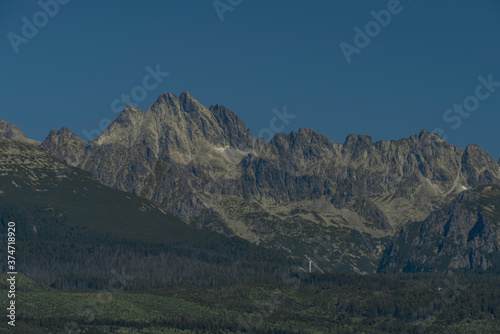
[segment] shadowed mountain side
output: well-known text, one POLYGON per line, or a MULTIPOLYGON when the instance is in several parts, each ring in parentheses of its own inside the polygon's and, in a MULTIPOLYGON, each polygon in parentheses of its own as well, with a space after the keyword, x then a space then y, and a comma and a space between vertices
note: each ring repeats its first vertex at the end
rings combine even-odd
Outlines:
POLYGON ((425 221, 406 224, 396 235, 386 250, 380 264, 379 271, 384 272, 396 271, 403 272, 438 272, 467 270, 500 272, 500 186, 481 186, 474 190, 463 192, 451 203, 432 213, 425 221))
MULTIPOLYGON (((112 270, 125 268, 138 278, 134 287, 141 289, 161 286, 165 284, 194 284, 209 285, 264 281, 278 276, 275 271, 288 269, 293 261, 286 258, 284 252, 259 247, 243 239, 200 230, 186 224, 180 219, 166 212, 150 201, 104 185, 88 172, 70 166, 54 159, 42 148, 21 142, 0 138, 0 223, 3 231, 7 231, 7 222, 16 221, 16 258, 19 264, 19 270, 40 282, 60 288, 102 288, 113 276, 112 270)), ((4 233, 1 242, 7 247, 4 233)), ((6 262, 0 266, 6 271, 6 262)))

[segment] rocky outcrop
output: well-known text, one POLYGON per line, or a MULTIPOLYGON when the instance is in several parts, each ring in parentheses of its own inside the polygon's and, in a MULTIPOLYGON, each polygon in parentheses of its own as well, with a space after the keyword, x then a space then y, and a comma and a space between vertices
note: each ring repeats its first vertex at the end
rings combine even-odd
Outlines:
POLYGON ((434 212, 424 222, 413 222, 405 225, 388 246, 380 263, 379 271, 385 272, 390 271, 410 272, 419 271, 437 271, 441 272, 463 270, 483 271, 488 270, 500 272, 500 186, 481 186, 474 190, 463 192, 453 202, 434 212))
POLYGON ((72 166, 77 166, 85 154, 86 144, 82 139, 73 133, 68 128, 64 127, 60 131, 52 130, 41 145, 44 149, 51 153, 53 157, 72 166))
POLYGON ((498 165, 487 152, 476 145, 468 145, 464 153, 462 160, 462 173, 466 179, 468 184, 474 187, 481 185, 492 184, 498 179, 498 175, 496 172, 498 165))
POLYGON ((41 143, 40 142, 30 139, 17 125, 8 123, 4 120, 0 118, 0 137, 9 139, 26 143, 35 145, 39 145, 41 143))
POLYGON ((224 141, 228 142, 231 147, 235 147, 244 150, 250 149, 254 147, 250 144, 253 142, 253 138, 249 130, 244 123, 241 118, 236 115, 227 108, 221 105, 216 104, 215 106, 211 105, 209 109, 213 114, 217 122, 223 133, 224 141))

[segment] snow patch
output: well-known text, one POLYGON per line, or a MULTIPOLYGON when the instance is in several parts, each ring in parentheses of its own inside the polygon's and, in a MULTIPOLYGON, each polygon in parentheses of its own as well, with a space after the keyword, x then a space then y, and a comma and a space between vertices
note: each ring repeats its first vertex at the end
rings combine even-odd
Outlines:
POLYGON ((228 150, 229 146, 226 146, 222 147, 213 147, 214 149, 215 150, 221 153, 225 153, 225 152, 227 148, 228 150))

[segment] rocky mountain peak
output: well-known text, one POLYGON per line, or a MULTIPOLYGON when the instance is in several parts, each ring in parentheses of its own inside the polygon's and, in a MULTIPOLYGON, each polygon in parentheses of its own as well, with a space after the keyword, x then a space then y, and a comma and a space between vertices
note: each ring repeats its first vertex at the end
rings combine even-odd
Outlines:
POLYGON ((163 104, 173 104, 178 101, 178 99, 176 95, 172 93, 168 92, 166 92, 158 97, 157 101, 154 103, 163 104))
POLYGON ((127 105, 113 122, 110 123, 106 129, 102 132, 100 136, 93 140, 92 143, 99 145, 104 145, 114 143, 120 143, 127 146, 129 145, 132 138, 135 138, 140 130, 145 113, 140 109, 131 105, 127 105))
POLYGON ((126 106, 119 115, 116 119, 116 121, 121 122, 131 122, 136 121, 136 118, 141 117, 144 112, 140 109, 134 106, 127 104, 126 106))
POLYGON ((349 148, 353 147, 357 147, 358 145, 367 146, 372 146, 374 142, 373 141, 372 137, 368 135, 363 135, 349 134, 346 138, 345 142, 344 143, 344 147, 349 148))
POLYGON ((425 129, 423 129, 418 136, 414 136, 416 137, 415 140, 417 140, 421 142, 437 142, 446 143, 446 141, 440 137, 437 133, 433 132, 429 132, 425 129))
POLYGON ((373 150, 374 143, 372 137, 367 135, 363 135, 349 134, 346 139, 343 145, 342 154, 351 156, 356 159, 361 158, 365 158, 369 151, 373 150))
POLYGON ((209 109, 213 114, 220 128, 222 129, 225 140, 228 141, 230 146, 239 148, 243 150, 251 148, 252 144, 253 138, 249 130, 241 118, 235 114, 228 108, 222 105, 217 104, 215 105, 211 105, 209 109))
POLYGON ((433 134, 428 132, 426 129, 423 129, 418 136, 420 139, 423 138, 428 138, 432 136, 433 134))
POLYGON ((183 110, 189 113, 191 112, 195 112, 206 109, 206 108, 199 103, 189 92, 184 92, 179 95, 178 99, 179 103, 182 107, 183 110))
POLYGON ((2 119, 0 119, 0 137, 31 144, 38 145, 40 144, 40 142, 30 139, 17 125, 13 124, 11 124, 2 119))
POLYGON ((288 134, 278 133, 270 140, 270 144, 276 145, 280 145, 280 143, 286 142, 290 145, 301 145, 299 146, 320 144, 322 145, 326 143, 334 143, 324 135, 319 133, 314 130, 310 128, 301 127, 297 132, 293 131, 288 134))
POLYGON ((474 144, 467 146, 462 158, 462 172, 466 178, 468 183, 475 187, 481 185, 494 183, 493 181, 500 178, 500 168, 496 161, 484 150, 474 144))
POLYGON ((41 143, 41 147, 48 151, 55 158, 72 166, 77 166, 80 162, 83 156, 87 145, 82 138, 79 137, 66 127, 64 127, 57 131, 52 129, 46 139, 41 143))
POLYGON ((320 134, 313 129, 304 127, 300 127, 297 133, 297 136, 303 138, 303 139, 316 140, 322 141, 326 139, 329 140, 327 137, 321 134, 320 134))

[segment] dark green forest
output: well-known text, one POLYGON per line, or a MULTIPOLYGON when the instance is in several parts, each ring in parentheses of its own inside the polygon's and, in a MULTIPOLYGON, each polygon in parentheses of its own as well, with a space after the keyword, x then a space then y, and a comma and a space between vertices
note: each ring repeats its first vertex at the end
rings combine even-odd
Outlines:
MULTIPOLYGON (((103 289, 112 276, 112 271, 121 268, 129 272, 134 272, 136 279, 127 289, 143 291, 167 285, 183 285, 194 284, 202 286, 216 286, 220 285, 277 281, 278 273, 298 261, 286 258, 282 253, 256 246, 238 237, 228 238, 216 233, 197 230, 183 223, 172 228, 178 228, 177 233, 165 234, 165 242, 146 242, 139 239, 126 238, 106 233, 98 233, 91 231, 85 226, 74 226, 67 223, 68 218, 61 212, 26 203, 22 205, 11 205, 3 201, 0 205, 0 217, 3 232, 7 230, 7 223, 15 220, 17 228, 17 249, 16 254, 19 270, 35 280, 53 288, 78 290, 87 289, 96 290, 103 289), (184 237, 179 239, 178 235, 183 233, 184 237)), ((5 272, 6 262, 1 262, 1 268, 5 272)))
MULTIPOLYGON (((498 333, 500 312, 500 287, 498 276, 493 274, 463 273, 438 274, 434 273, 361 275, 347 272, 306 273, 300 269, 301 259, 292 259, 279 252, 259 247, 236 237, 231 238, 181 225, 175 227, 186 231, 165 235, 165 242, 151 242, 104 232, 97 233, 85 226, 71 223, 63 211, 27 203, 20 205, 2 201, 0 207, 0 219, 3 231, 8 221, 16 221, 18 234, 16 256, 20 274, 19 291, 18 332, 26 333, 313 333, 498 333)), ((1 294, 2 307, 7 304, 6 292, 1 294)), ((2 278, 2 289, 7 290, 6 280, 2 278)))

